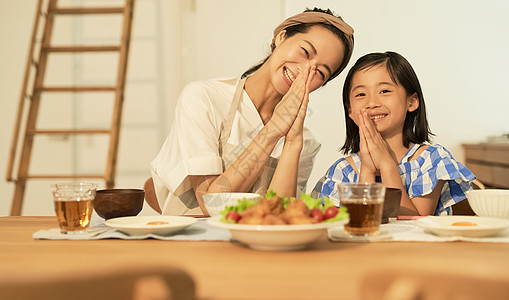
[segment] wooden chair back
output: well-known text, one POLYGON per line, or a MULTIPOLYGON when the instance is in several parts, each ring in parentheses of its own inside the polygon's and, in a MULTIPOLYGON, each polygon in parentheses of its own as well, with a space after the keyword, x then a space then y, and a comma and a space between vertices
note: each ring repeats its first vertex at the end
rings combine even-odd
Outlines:
POLYGON ((77 271, 70 274, 64 274, 44 276, 20 277, 12 277, 0 280, 0 299, 5 300, 25 300, 38 299, 65 300, 69 299, 78 300, 107 300, 114 299, 137 300, 196 300, 194 279, 185 271, 176 267, 148 266, 126 268, 110 269, 99 272, 81 272, 77 271))
POLYGON ((505 278, 490 278, 484 277, 474 274, 462 274, 442 270, 432 271, 410 271, 388 270, 379 270, 366 275, 361 285, 361 299, 366 300, 446 300, 454 299, 469 300, 489 299, 492 300, 500 300, 509 299, 509 279, 505 278))

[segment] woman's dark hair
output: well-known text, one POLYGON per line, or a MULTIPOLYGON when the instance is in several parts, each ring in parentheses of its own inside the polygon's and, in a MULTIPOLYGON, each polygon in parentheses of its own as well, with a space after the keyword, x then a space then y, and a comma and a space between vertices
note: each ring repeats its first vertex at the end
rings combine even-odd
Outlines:
POLYGON ((402 86, 405 90, 408 96, 417 94, 419 105, 417 109, 411 112, 407 112, 403 129, 403 145, 408 148, 411 143, 420 144, 426 142, 431 142, 431 137, 433 134, 430 130, 427 119, 423 93, 417 76, 411 65, 404 57, 397 53, 388 51, 384 53, 370 53, 358 59, 355 64, 349 71, 345 80, 343 88, 343 105, 345 114, 346 128, 346 139, 345 143, 340 150, 345 154, 360 152, 360 145, 359 128, 349 116, 350 108, 350 94, 353 76, 359 71, 369 69, 376 66, 385 66, 393 82, 398 85, 402 86))
MULTIPOLYGON (((306 23, 302 24, 291 26, 285 29, 286 33, 285 35, 287 39, 288 38, 295 35, 299 33, 307 33, 312 27, 317 25, 322 26, 326 28, 332 32, 342 41, 345 46, 344 53, 344 59, 348 58, 348 55, 352 49, 349 49, 349 44, 347 38, 343 32, 337 28, 331 25, 322 23, 306 23)), ((244 78, 250 75, 256 71, 269 59, 272 52, 275 48, 275 46, 271 44, 271 54, 270 54, 258 64, 245 71, 240 78, 244 78)), ((320 12, 328 14, 336 17, 342 20, 340 16, 335 15, 330 9, 326 9, 326 10, 314 7, 316 8, 311 9, 307 9, 303 12, 320 12)), ((341 70, 337 69, 331 75, 324 84, 325 84, 339 75, 340 71, 341 70)))

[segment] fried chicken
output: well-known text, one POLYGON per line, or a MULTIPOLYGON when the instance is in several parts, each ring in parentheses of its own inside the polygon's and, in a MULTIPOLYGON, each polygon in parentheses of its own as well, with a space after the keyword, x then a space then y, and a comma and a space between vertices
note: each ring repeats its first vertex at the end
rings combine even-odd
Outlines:
POLYGON ((306 204, 301 200, 295 200, 290 202, 287 208, 283 214, 282 213, 282 218, 289 224, 311 224, 316 223, 316 220, 310 216, 310 211, 306 204))
POLYGON ((240 213, 241 217, 238 223, 241 224, 262 225, 274 225, 297 224, 311 224, 316 223, 316 220, 310 216, 310 211, 305 203, 301 200, 297 200, 291 201, 285 211, 283 200, 279 197, 275 196, 269 199, 262 198, 259 204, 252 206, 250 206, 240 213))

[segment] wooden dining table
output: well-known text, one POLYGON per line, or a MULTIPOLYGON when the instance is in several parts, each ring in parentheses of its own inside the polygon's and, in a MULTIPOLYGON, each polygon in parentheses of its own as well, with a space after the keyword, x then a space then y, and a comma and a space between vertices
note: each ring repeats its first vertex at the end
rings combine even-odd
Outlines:
POLYGON ((361 299, 362 291, 365 287, 363 279, 370 273, 388 270, 425 270, 455 274, 473 274, 483 278, 509 281, 509 243, 449 242, 386 242, 366 243, 330 242, 325 235, 305 250, 290 252, 272 252, 256 251, 237 243, 228 241, 167 241, 151 239, 137 240, 106 239, 100 240, 36 240, 31 236, 38 230, 58 227, 56 218, 47 216, 0 217, 0 280, 9 276, 42 276, 67 272, 78 269, 82 272, 128 265, 148 263, 180 267, 190 273, 196 284, 197 299, 229 299, 233 300, 252 299, 361 299))

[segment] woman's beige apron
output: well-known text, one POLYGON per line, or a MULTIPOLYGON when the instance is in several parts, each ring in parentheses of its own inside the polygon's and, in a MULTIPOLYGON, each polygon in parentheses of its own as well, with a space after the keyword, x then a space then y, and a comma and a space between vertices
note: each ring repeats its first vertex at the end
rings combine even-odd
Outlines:
MULTIPOLYGON (((232 103, 228 113, 227 117, 221 126, 221 130, 219 138, 219 154, 222 160, 223 168, 223 173, 244 151, 248 145, 233 145, 228 143, 234 119, 243 97, 244 86, 246 78, 238 80, 232 103)), ((188 177, 187 176, 174 193, 168 203, 169 207, 165 211, 166 214, 175 214, 198 215, 203 214, 196 199, 195 194, 188 177)), ((269 156, 268 160, 262 168, 261 172, 257 179, 249 191, 263 195, 266 193, 271 181, 278 163, 278 159, 269 156)), ((225 186, 225 191, 229 188, 225 186)))

